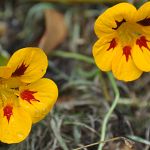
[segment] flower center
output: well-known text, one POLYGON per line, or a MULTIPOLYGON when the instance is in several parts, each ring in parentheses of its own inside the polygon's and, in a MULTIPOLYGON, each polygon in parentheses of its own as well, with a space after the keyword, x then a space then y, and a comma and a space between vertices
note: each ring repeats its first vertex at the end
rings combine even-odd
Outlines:
POLYGON ((0 79, 0 107, 2 107, 6 105, 7 103, 11 103, 15 104, 13 103, 17 104, 16 101, 13 100, 15 100, 17 96, 16 96, 18 92, 18 89, 12 88, 10 88, 6 81, 2 79, 0 79))
POLYGON ((116 31, 117 31, 118 37, 121 41, 122 45, 123 46, 128 45, 132 45, 134 41, 134 39, 141 35, 142 32, 141 29, 140 25, 136 23, 127 22, 123 22, 118 28, 116 31))

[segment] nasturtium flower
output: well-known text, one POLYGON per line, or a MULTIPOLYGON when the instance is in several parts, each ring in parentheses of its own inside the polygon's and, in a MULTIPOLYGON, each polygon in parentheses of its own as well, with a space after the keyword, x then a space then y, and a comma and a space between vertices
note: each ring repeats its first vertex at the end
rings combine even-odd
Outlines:
POLYGON ((46 71, 48 64, 47 56, 45 54, 40 48, 29 47, 25 48, 19 50, 14 53, 8 62, 7 66, 1 66, 0 69, 0 141, 6 143, 18 143, 24 140, 28 135, 31 129, 32 124, 37 122, 44 118, 48 113, 51 109, 55 103, 58 96, 58 90, 56 84, 51 80, 46 78, 42 78, 46 71))
POLYGON ((130 81, 135 80, 140 77, 143 72, 150 72, 150 2, 148 2, 143 5, 137 10, 132 4, 126 3, 120 3, 108 9, 102 14, 98 17, 95 23, 94 29, 98 39, 93 47, 93 53, 95 61, 98 67, 103 71, 112 71, 115 77, 120 80, 126 81, 130 81))

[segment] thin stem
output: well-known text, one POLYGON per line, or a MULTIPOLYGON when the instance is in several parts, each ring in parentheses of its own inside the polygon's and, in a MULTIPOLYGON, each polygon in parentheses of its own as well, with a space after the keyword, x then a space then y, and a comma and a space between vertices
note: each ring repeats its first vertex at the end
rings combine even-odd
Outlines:
POLYGON ((63 58, 67 58, 72 59, 70 58, 77 60, 89 63, 90 64, 94 64, 94 62, 93 58, 92 58, 88 56, 83 55, 78 53, 72 52, 66 52, 59 50, 58 50, 54 52, 53 51, 52 56, 62 57, 63 58))
POLYGON ((101 143, 102 145, 102 143, 106 143, 119 140, 124 140, 122 141, 129 140, 127 138, 123 137, 115 137, 104 141, 100 141, 90 144, 83 146, 82 146, 78 148, 72 149, 75 150, 79 150, 90 147, 97 145, 101 143))
MULTIPOLYGON (((114 91, 115 94, 115 98, 112 105, 109 110, 104 119, 102 126, 101 134, 101 138, 100 142, 105 140, 106 129, 108 121, 110 117, 118 102, 120 97, 119 91, 114 78, 112 74, 113 73, 108 72, 110 73, 107 73, 109 79, 112 85, 112 87, 114 91)), ((56 51, 51 55, 55 56, 67 58, 70 58, 85 62, 86 62, 90 64, 94 64, 94 61, 91 57, 87 56, 77 53, 68 52, 60 51, 56 51)), ((102 150, 102 148, 104 144, 99 144, 99 146, 98 150, 102 150)))
MULTIPOLYGON (((117 86, 114 78, 112 74, 113 73, 108 72, 110 73, 107 73, 109 79, 112 85, 113 91, 114 89, 115 97, 115 98, 111 106, 104 119, 102 125, 101 133, 101 137, 100 141, 104 141, 105 139, 106 132, 107 126, 107 124, 111 115, 113 112, 113 111, 115 108, 119 100, 120 96, 119 90, 117 86)), ((102 143, 100 144, 99 145, 98 150, 102 150, 104 144, 102 143)))

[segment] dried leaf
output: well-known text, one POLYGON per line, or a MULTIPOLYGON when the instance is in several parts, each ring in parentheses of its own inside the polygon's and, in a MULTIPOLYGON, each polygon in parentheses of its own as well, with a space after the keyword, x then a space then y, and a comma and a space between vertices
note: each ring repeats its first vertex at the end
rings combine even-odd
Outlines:
POLYGON ((127 139, 124 139, 124 142, 121 148, 121 150, 136 150, 135 145, 136 144, 132 141, 127 139))
POLYGON ((67 34, 67 28, 65 23, 64 16, 60 13, 57 11, 53 9, 48 9, 50 10, 45 10, 45 21, 46 29, 44 34, 41 40, 40 39, 39 47, 41 48, 48 54, 57 46, 64 41, 65 38, 67 34))

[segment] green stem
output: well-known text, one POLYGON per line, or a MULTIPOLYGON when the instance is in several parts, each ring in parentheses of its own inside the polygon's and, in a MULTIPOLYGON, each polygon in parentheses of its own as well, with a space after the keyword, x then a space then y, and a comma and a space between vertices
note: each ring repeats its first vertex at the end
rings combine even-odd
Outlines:
MULTIPOLYGON (((111 106, 104 119, 102 125, 101 133, 101 137, 100 141, 104 141, 105 139, 106 132, 107 126, 107 122, 108 124, 109 119, 115 108, 116 107, 119 100, 120 96, 119 90, 117 86, 114 78, 112 74, 113 73, 108 72, 110 73, 107 73, 109 79, 112 85, 113 91, 114 89, 115 97, 115 98, 111 106)), ((102 150, 104 144, 102 143, 100 144, 99 145, 98 150, 102 150)))
MULTIPOLYGON (((108 72, 110 73, 107 73, 109 79, 112 85, 112 87, 114 91, 115 94, 115 98, 112 105, 109 110, 104 119, 102 126, 101 135, 101 139, 102 140, 99 140, 103 142, 105 139, 106 129, 108 121, 110 117, 118 102, 120 97, 119 91, 114 78, 112 74, 113 73, 108 72)), ((55 52, 51 54, 54 56, 62 57, 66 58, 70 58, 85 62, 86 62, 90 64, 94 64, 94 60, 90 57, 77 53, 69 52, 59 51, 55 51, 55 52)), ((100 144, 98 150, 102 150, 102 148, 104 144, 100 144)))
POLYGON ((88 56, 83 55, 78 53, 72 52, 66 52, 59 50, 58 50, 54 52, 53 51, 52 56, 54 56, 66 58, 72 59, 70 58, 75 59, 81 61, 82 61, 86 62, 90 64, 94 64, 94 62, 93 58, 92 58, 88 56))

